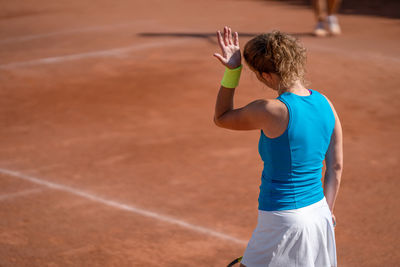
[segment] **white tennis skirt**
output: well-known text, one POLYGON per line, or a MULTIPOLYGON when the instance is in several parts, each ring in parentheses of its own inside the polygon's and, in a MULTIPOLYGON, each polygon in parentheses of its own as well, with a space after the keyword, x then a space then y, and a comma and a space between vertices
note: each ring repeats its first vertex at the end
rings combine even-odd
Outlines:
POLYGON ((258 210, 258 223, 249 242, 243 257, 242 262, 245 266, 250 267, 328 267, 337 266, 335 238, 331 212, 325 198, 320 201, 300 209, 273 211, 258 210))

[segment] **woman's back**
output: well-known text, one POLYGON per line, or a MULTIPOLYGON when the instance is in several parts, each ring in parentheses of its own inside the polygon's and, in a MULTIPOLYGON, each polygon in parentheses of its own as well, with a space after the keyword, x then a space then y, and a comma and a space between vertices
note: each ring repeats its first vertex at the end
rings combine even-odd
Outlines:
POLYGON ((238 34, 232 35, 231 28, 225 27, 223 37, 220 31, 217 35, 222 54, 213 54, 227 67, 218 94, 215 108, 214 121, 220 127, 236 130, 248 130, 261 129, 259 144, 259 152, 264 162, 264 166, 259 199, 258 222, 246 249, 240 266, 251 267, 278 266, 337 266, 333 223, 335 219, 332 213, 340 183, 343 160, 341 124, 334 107, 330 101, 317 91, 304 88, 304 80, 306 53, 304 48, 295 38, 277 31, 270 33, 258 35, 246 43, 243 55, 249 67, 254 73, 259 81, 277 92, 279 96, 275 99, 258 99, 240 108, 235 109, 233 104, 235 89, 238 85, 240 74, 242 68, 238 34), (322 168, 324 158, 326 163, 324 182, 324 192, 321 184, 322 168))
POLYGON ((324 198, 323 190, 321 181, 323 161, 330 142, 332 133, 335 125, 335 117, 330 105, 326 98, 321 94, 314 90, 310 90, 310 96, 301 96, 288 92, 281 94, 277 99, 283 102, 288 109, 289 115, 289 123, 284 133, 280 136, 276 138, 268 138, 262 130, 259 142, 259 152, 264 163, 259 199, 259 209, 268 211, 275 210, 284 210, 295 209, 307 206, 317 202, 324 198))

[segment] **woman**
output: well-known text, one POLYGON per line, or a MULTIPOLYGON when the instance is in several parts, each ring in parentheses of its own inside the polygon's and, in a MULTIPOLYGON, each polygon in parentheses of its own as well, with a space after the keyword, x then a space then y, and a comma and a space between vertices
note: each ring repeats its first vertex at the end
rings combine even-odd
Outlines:
POLYGON ((340 121, 332 104, 325 96, 314 90, 304 88, 303 80, 306 57, 304 48, 291 36, 278 32, 274 32, 257 36, 246 44, 243 53, 244 58, 248 66, 261 82, 277 92, 278 97, 274 99, 258 99, 239 109, 233 109, 233 95, 238 84, 242 66, 238 35, 235 31, 233 36, 230 28, 225 27, 223 34, 218 30, 217 35, 222 54, 214 54, 226 68, 216 102, 214 121, 220 127, 236 130, 251 130, 260 129, 259 152, 264 163, 259 196, 258 223, 249 242, 242 260, 241 266, 253 267, 258 266, 313 267, 336 266, 336 251, 333 226, 336 222, 333 211, 342 173, 342 131, 340 121), (321 179, 322 167, 325 158, 326 168, 323 191, 321 179))

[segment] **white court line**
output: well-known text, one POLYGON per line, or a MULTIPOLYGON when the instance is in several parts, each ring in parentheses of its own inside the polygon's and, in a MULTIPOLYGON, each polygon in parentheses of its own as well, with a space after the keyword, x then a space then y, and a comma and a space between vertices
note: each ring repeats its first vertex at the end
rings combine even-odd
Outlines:
POLYGON ((36 193, 42 192, 44 190, 37 188, 35 189, 33 189, 25 190, 13 193, 5 194, 0 195, 0 201, 15 198, 20 196, 24 196, 36 193))
POLYGON ((14 43, 27 41, 44 38, 56 36, 73 34, 77 33, 92 32, 108 30, 116 29, 120 28, 124 28, 140 24, 147 24, 152 23, 155 21, 153 20, 139 20, 141 21, 136 21, 128 23, 108 25, 88 27, 84 28, 80 28, 60 31, 56 32, 44 33, 40 34, 28 35, 13 37, 5 39, 0 40, 0 44, 14 43))
MULTIPOLYGON (((188 41, 190 39, 180 39, 178 40, 163 41, 157 42, 153 42, 142 44, 125 47, 106 50, 95 51, 76 54, 67 55, 43 58, 36 59, 27 61, 8 63, 0 65, 0 69, 8 70, 20 67, 26 67, 47 64, 52 64, 62 62, 79 60, 87 58, 107 57, 118 56, 129 52, 159 47, 172 45, 188 41)), ((349 53, 347 49, 336 48, 307 43, 305 47, 315 51, 332 53, 335 54, 342 54, 346 58, 353 58, 359 60, 373 61, 380 61, 383 63, 391 62, 396 63, 400 63, 400 58, 392 56, 387 56, 382 54, 372 53, 353 52, 349 53)))
POLYGON ((119 56, 129 52, 143 50, 158 47, 170 46, 189 41, 186 39, 180 39, 178 40, 163 41, 157 42, 153 42, 135 45, 126 47, 104 50, 83 53, 52 57, 42 58, 28 61, 9 63, 0 65, 0 69, 12 69, 20 67, 26 67, 47 64, 52 64, 62 62, 79 60, 89 58, 106 57, 119 56))
POLYGON ((0 173, 17 178, 47 187, 53 189, 69 193, 98 203, 118 209, 127 211, 133 213, 148 217, 164 222, 180 226, 187 229, 206 235, 218 238, 224 240, 233 242, 244 246, 247 242, 224 233, 204 227, 192 224, 179 219, 174 218, 166 215, 160 214, 156 212, 143 209, 126 204, 103 198, 77 189, 71 187, 56 183, 47 181, 40 178, 27 175, 18 172, 0 168, 0 173))

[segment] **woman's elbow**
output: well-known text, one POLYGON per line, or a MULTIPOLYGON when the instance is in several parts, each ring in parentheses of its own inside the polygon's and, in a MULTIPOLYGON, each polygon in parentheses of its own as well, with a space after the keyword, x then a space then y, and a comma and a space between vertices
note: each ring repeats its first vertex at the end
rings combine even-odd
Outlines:
POLYGON ((336 163, 333 165, 333 170, 337 171, 338 172, 342 172, 343 168, 343 163, 338 163, 340 162, 336 163))
POLYGON ((222 116, 220 117, 214 116, 214 119, 213 119, 216 126, 221 127, 219 128, 224 128, 231 129, 228 126, 226 122, 227 121, 221 118, 222 116))
POLYGON ((216 117, 218 116, 214 116, 213 119, 214 122, 216 126, 221 127, 222 127, 221 122, 222 121, 218 118, 216 117))
POLYGON ((327 166, 327 170, 333 172, 337 173, 341 173, 343 169, 343 163, 339 162, 335 163, 330 166, 327 166))

